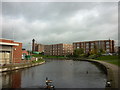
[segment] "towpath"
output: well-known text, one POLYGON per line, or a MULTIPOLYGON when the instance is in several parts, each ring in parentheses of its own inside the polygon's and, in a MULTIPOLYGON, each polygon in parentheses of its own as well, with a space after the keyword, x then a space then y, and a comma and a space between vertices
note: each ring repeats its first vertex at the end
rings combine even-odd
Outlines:
POLYGON ((120 71, 119 73, 120 67, 119 66, 112 64, 102 61, 94 60, 104 65, 109 69, 110 69, 112 73, 111 74, 111 78, 112 76, 114 80, 111 80, 114 82, 114 86, 115 88, 119 88, 120 90, 119 82, 120 84, 120 71))

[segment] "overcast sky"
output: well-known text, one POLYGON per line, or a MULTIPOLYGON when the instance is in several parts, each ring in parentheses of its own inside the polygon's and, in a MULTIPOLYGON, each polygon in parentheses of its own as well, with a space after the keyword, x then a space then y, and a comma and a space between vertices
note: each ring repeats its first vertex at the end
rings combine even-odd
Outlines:
POLYGON ((10 39, 14 39, 16 41, 21 42, 23 43, 23 47, 28 49, 28 47, 30 47, 31 40, 34 38, 37 42, 38 43, 45 44, 66 43, 72 43, 78 41, 85 41, 109 39, 109 38, 117 41, 118 39, 118 3, 116 2, 108 2, 104 3, 96 2, 3 2, 2 5, 2 38, 10 39))

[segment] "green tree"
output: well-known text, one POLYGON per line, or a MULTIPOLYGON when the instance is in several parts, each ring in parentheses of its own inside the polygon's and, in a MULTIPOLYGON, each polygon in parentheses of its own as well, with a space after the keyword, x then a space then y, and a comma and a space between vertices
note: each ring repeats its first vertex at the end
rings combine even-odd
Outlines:
POLYGON ((99 49, 98 53, 96 54, 99 56, 100 56, 106 52, 102 49, 99 49))
POLYGON ((98 52, 97 46, 95 44, 94 46, 94 54, 97 54, 98 52))
POLYGON ((84 54, 84 49, 82 48, 78 48, 80 49, 75 49, 73 53, 74 58, 75 57, 79 57, 81 54, 84 54))
POLYGON ((99 49, 99 53, 101 53, 102 54, 106 52, 103 50, 103 49, 99 49))
POLYGON ((94 54, 94 50, 93 48, 90 52, 91 56, 92 55, 94 54))

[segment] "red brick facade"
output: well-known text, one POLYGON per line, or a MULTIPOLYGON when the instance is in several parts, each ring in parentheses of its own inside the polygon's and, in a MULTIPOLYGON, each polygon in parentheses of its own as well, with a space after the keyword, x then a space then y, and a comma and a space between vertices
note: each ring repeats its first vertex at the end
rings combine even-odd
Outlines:
POLYGON ((15 42, 12 40, 0 39, 0 42, 11 43, 15 42))
POLYGON ((102 49, 107 52, 110 53, 114 53, 114 40, 100 40, 96 41, 92 41, 78 42, 74 42, 73 44, 73 48, 74 50, 78 48, 83 48, 85 53, 87 53, 94 49, 95 49, 95 47, 98 49, 102 49))
POLYGON ((13 62, 16 63, 20 63, 22 59, 22 43, 14 42, 15 43, 20 45, 18 46, 13 46, 13 62))
POLYGON ((12 40, 0 39, 0 42, 5 43, 9 43, 7 44, 11 43, 14 44, 18 44, 18 46, 12 45, 4 45, 3 43, 2 47, 7 46, 11 46, 12 47, 12 51, 10 51, 10 56, 11 54, 10 59, 11 57, 11 62, 9 63, 20 63, 22 58, 22 43, 16 42, 15 42, 12 40))

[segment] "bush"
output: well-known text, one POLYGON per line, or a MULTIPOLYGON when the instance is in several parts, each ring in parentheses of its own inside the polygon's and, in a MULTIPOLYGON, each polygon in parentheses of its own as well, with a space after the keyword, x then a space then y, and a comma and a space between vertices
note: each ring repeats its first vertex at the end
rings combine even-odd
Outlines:
POLYGON ((71 54, 67 55, 65 56, 67 57, 73 57, 73 55, 71 54))
POLYGON ((84 54, 84 49, 82 48, 78 48, 80 49, 75 49, 73 53, 73 57, 78 57, 82 54, 84 54))
POLYGON ((86 57, 86 54, 82 54, 78 57, 86 57))
POLYGON ((102 53, 98 53, 96 54, 97 56, 98 57, 102 56, 102 53))
POLYGON ((88 58, 93 59, 97 57, 97 55, 95 54, 90 55, 88 58))

